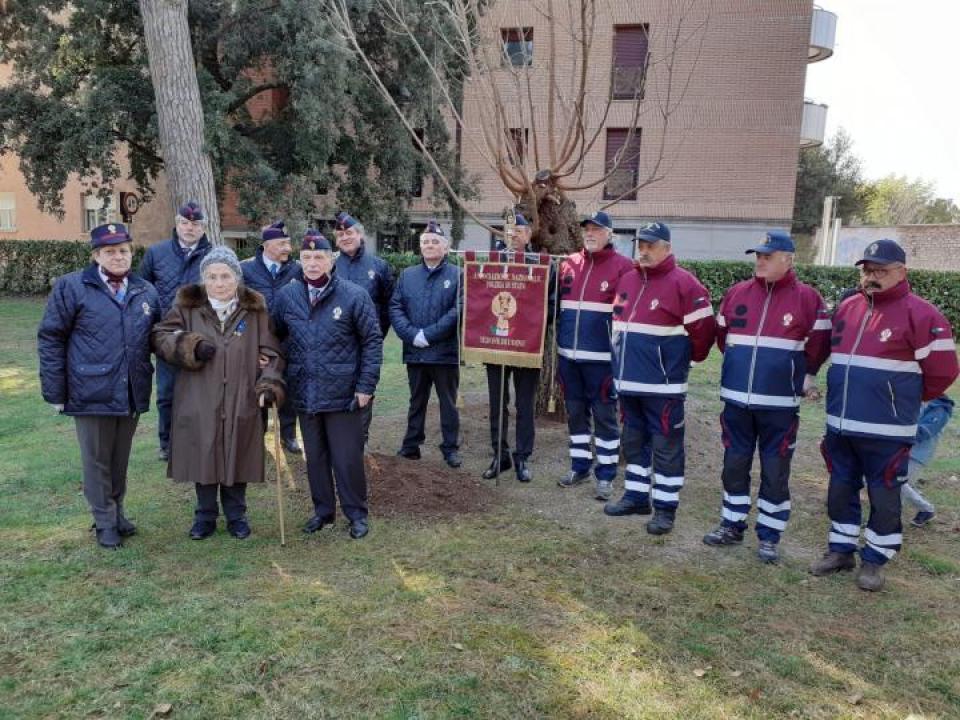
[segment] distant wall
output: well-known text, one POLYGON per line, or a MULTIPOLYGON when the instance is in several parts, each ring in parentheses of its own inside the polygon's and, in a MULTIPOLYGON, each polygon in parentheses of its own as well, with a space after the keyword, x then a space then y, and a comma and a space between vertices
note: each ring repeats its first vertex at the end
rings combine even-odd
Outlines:
POLYGON ((890 227, 865 226, 861 227, 845 227, 841 228, 837 249, 837 265, 850 265, 862 256, 864 250, 870 243, 883 238, 893 239, 903 246, 907 254, 908 266, 919 269, 960 271, 960 224, 942 224, 940 225, 905 225, 890 227))

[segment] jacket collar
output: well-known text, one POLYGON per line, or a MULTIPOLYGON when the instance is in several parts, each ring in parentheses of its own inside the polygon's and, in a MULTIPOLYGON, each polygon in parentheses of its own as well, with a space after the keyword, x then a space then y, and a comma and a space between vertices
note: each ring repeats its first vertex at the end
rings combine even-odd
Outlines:
POLYGON ((365 252, 365 239, 362 239, 356 252, 352 257, 346 253, 339 251, 339 256, 344 257, 347 261, 352 262, 358 261, 364 256, 365 252))
MULTIPOLYGON (((795 271, 791 268, 785 275, 773 284, 773 289, 775 290, 780 289, 794 285, 797 281, 795 271)), ((754 281, 766 291, 769 284, 766 280, 754 276, 754 281)))
POLYGON ((425 261, 421 257, 421 267, 428 273, 436 272, 442 268, 447 264, 449 256, 445 255, 440 262, 436 267, 432 269, 428 267, 425 261))
POLYGON ((667 274, 676 268, 676 259, 674 255, 670 254, 662 261, 654 267, 642 267, 635 265, 635 269, 640 273, 645 274, 650 277, 655 277, 667 274))
MULTIPOLYGON (((261 244, 256 250, 256 259, 258 263, 262 268, 267 269, 270 262, 274 262, 264 257, 263 247, 261 244)), ((292 255, 291 255, 286 262, 280 262, 276 263, 279 267, 278 272, 281 272, 289 266, 294 261, 292 255)))
POLYGON ((904 279, 899 283, 884 291, 875 293, 871 296, 867 296, 868 302, 872 299, 873 304, 883 304, 901 299, 910 293, 910 286, 908 280, 904 279))
MULTIPOLYGON (((92 261, 82 272, 81 280, 86 284, 93 285, 105 290, 107 289, 100 276, 98 264, 92 261)), ((134 291, 139 292, 145 288, 145 281, 139 276, 131 271, 127 276, 127 297, 134 291)))
MULTIPOLYGON (((197 251, 210 249, 210 242, 205 233, 198 241, 190 257, 191 258, 205 254, 197 251)), ((182 257, 183 253, 183 249, 181 245, 178 237, 174 228, 171 234, 170 241, 175 252, 182 257)))
POLYGON ((597 251, 591 252, 584 247, 580 251, 584 258, 589 258, 595 261, 603 261, 611 257, 616 253, 616 249, 613 247, 612 243, 608 243, 603 249, 597 251))
MULTIPOLYGON (((178 290, 175 303, 187 309, 209 306, 207 294, 203 285, 199 284, 184 285, 178 290)), ((242 285, 238 289, 238 308, 253 312, 266 311, 266 304, 263 296, 259 293, 242 285)))

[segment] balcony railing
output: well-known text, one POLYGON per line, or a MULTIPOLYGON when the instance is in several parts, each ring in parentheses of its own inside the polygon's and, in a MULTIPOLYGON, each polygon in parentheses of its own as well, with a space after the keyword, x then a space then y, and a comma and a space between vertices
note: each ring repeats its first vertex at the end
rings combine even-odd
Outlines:
POLYGON ((809 100, 804 100, 800 137, 800 146, 804 148, 815 147, 823 144, 825 136, 827 111, 828 105, 815 103, 809 100))
POLYGON ((836 33, 837 15, 821 8, 815 7, 813 12, 809 45, 808 50, 808 62, 813 63, 829 58, 834 52, 836 33))

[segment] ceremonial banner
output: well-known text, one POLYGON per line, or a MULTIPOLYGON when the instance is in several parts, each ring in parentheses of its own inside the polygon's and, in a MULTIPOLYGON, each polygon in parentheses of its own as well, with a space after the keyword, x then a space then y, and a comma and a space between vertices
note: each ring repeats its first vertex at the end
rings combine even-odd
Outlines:
POLYGON ((547 299, 550 273, 549 256, 526 253, 493 252, 486 254, 467 252, 464 265, 464 297, 463 354, 466 361, 502 364, 524 367, 538 368, 542 367, 548 304, 547 299), (476 258, 486 256, 482 262, 476 258))

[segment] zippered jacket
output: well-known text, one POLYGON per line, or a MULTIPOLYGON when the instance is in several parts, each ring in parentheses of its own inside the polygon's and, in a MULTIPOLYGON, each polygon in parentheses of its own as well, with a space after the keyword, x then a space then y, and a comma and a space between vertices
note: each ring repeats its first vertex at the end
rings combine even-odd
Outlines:
POLYGON ((655 267, 633 269, 622 277, 616 289, 616 301, 613 308, 613 330, 614 372, 617 391, 622 395, 651 396, 683 396, 687 390, 687 381, 691 362, 701 362, 706 358, 715 338, 716 324, 708 291, 693 274, 677 266, 674 256, 670 255, 655 267))
POLYGON ((813 288, 797 279, 795 272, 791 270, 774 284, 755 278, 738 283, 729 289, 722 300, 717 317, 717 345, 724 354, 721 378, 721 398, 743 408, 767 409, 795 408, 799 406, 805 374, 815 375, 830 353, 830 312, 820 294, 813 288))
POLYGON ((912 443, 917 433, 921 402, 941 396, 958 376, 958 363, 952 330, 949 323, 936 307, 912 293, 908 282, 904 280, 892 288, 872 295, 858 293, 841 302, 833 319, 830 364, 827 376, 827 427, 829 431, 847 435, 891 439, 912 443))
POLYGON ((572 254, 561 262, 559 274, 560 309, 558 315, 557 341, 559 355, 575 362, 611 362, 611 319, 616 287, 621 278, 634 271, 632 261, 619 253, 609 245, 603 249, 592 253, 584 249, 572 254))

